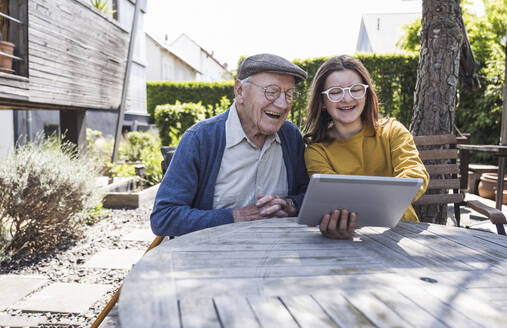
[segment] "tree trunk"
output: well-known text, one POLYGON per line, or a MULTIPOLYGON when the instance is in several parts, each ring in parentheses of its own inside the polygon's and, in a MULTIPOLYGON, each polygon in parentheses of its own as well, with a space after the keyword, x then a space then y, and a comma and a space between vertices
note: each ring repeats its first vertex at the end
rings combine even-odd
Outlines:
MULTIPOLYGON (((478 85, 478 81, 474 72, 475 64, 466 33, 458 0, 423 0, 422 7, 421 49, 417 74, 417 80, 414 101, 414 110, 410 130, 413 135, 431 135, 450 134, 453 130, 457 93, 458 80, 461 80, 462 85, 472 89, 478 85)), ((447 205, 429 205, 416 208, 419 218, 424 221, 445 224, 447 220, 447 205)), ((430 178, 435 179, 440 177, 433 176, 430 178)))

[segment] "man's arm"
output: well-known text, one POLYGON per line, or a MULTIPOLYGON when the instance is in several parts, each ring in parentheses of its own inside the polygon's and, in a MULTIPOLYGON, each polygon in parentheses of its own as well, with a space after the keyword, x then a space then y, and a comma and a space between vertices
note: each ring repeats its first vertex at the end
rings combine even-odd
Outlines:
POLYGON ((202 156, 199 150, 199 142, 194 132, 188 130, 183 136, 171 161, 170 166, 158 190, 153 209, 150 219, 152 231, 157 235, 162 236, 176 236, 210 227, 234 222, 231 209, 199 209, 194 207, 194 202, 199 189, 205 187, 199 184, 199 172, 205 169, 202 167, 203 159, 199 157, 202 156))

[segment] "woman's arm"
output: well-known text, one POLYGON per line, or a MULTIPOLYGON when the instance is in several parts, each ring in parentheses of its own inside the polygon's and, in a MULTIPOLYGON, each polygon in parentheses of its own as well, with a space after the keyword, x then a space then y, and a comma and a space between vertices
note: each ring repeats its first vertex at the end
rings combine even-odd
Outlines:
POLYGON ((397 177, 414 178, 419 178, 423 179, 423 184, 413 200, 416 200, 425 193, 429 180, 429 175, 424 165, 419 157, 419 154, 411 134, 400 122, 394 121, 393 122, 390 133, 391 155, 391 159, 393 166, 393 176, 397 177))

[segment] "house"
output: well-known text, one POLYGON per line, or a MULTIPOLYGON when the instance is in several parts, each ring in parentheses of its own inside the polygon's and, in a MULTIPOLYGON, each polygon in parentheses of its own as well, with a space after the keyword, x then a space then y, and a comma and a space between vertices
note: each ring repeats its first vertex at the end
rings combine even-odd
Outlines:
POLYGON ((171 49, 167 43, 148 33, 145 33, 146 50, 147 58, 149 58, 146 70, 146 81, 193 81, 197 80, 197 76, 201 73, 198 68, 193 66, 183 58, 178 57, 171 49))
MULTIPOLYGON (((135 4, 133 0, 108 0, 115 13, 104 14, 93 8, 87 0, 18 0, 9 2, 9 8, 1 8, 3 14, 8 16, 9 34, 1 36, 15 44, 12 72, 0 71, 0 157, 13 148, 20 136, 32 140, 36 134, 42 131, 46 133, 65 131, 67 139, 77 143, 82 151, 86 143, 86 127, 100 130, 106 134, 114 135, 122 91, 131 27, 135 4)), ((140 0, 141 13, 137 26, 136 46, 127 96, 125 117, 127 128, 138 121, 149 121, 146 109, 146 98, 143 17, 147 0, 140 0)))
POLYGON ((227 64, 222 64, 210 53, 185 34, 181 34, 177 39, 168 44, 167 36, 164 42, 151 34, 146 33, 146 54, 148 64, 146 78, 149 81, 208 81, 206 82, 220 81, 232 79, 232 75, 227 69, 227 64))
POLYGON ((401 50, 396 45, 402 34, 402 26, 413 21, 421 16, 421 12, 409 12, 405 13, 382 13, 362 14, 361 23, 356 47, 356 51, 381 54, 398 52, 401 50))

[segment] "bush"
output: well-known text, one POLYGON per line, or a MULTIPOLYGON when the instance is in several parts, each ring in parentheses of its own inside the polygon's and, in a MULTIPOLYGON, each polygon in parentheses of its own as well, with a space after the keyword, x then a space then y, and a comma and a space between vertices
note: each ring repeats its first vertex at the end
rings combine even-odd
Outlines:
MULTIPOLYGON (((151 131, 143 132, 136 131, 134 132, 129 132, 126 136, 126 143, 124 143, 124 147, 120 147, 119 154, 121 159, 131 162, 139 162, 145 165, 144 174, 144 184, 148 186, 154 185, 160 183, 163 177, 162 175, 161 162, 163 159, 160 149, 161 143, 159 136, 155 132, 151 131)), ((133 173, 135 174, 135 168, 133 173)))
POLYGON ((231 101, 224 96, 214 106, 208 105, 206 109, 201 103, 181 103, 178 101, 173 105, 161 105, 157 106, 155 117, 156 125, 159 131, 161 140, 164 146, 176 146, 184 132, 193 125, 201 120, 206 119, 225 112, 231 106, 231 101))
POLYGON ((76 214, 96 208, 102 197, 95 188, 95 179, 97 175, 91 162, 85 159, 81 159, 74 155, 74 148, 69 144, 60 145, 55 139, 44 140, 39 136, 36 141, 19 147, 15 152, 5 157, 0 164, 0 226, 3 232, 0 236, 0 260, 7 260, 13 256, 47 251, 76 232, 76 214))
POLYGON ((136 131, 127 133, 121 137, 118 152, 118 157, 119 161, 115 163, 111 163, 111 158, 114 141, 111 137, 102 137, 101 131, 87 129, 88 153, 88 157, 95 165, 101 174, 113 177, 125 177, 136 176, 134 164, 142 164, 145 166, 144 173, 144 185, 149 186, 160 183, 162 179, 162 172, 160 163, 163 159, 160 149, 161 144, 160 139, 156 132, 151 131, 143 132, 136 131))
POLYGON ((155 112, 155 120, 160 136, 163 146, 176 145, 185 131, 197 122, 206 118, 206 108, 200 103, 181 103, 178 101, 173 105, 158 105, 155 112))
POLYGON ((231 101, 234 99, 234 81, 216 82, 147 82, 147 110, 150 115, 151 124, 155 122, 155 110, 158 105, 175 104, 177 100, 182 103, 200 103, 205 107, 209 105, 213 106, 221 100, 224 96, 231 101))

